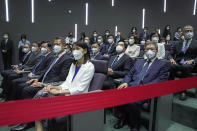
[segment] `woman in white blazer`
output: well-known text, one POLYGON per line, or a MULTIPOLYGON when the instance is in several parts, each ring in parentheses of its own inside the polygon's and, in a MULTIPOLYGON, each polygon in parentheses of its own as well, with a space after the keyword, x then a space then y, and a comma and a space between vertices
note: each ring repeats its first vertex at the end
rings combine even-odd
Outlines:
MULTIPOLYGON (((42 91, 47 92, 51 95, 48 96, 65 95, 70 95, 88 92, 89 87, 95 71, 94 66, 89 60, 90 59, 90 55, 89 53, 87 44, 83 43, 74 43, 73 46, 73 55, 75 60, 74 61, 71 66, 67 77, 65 82, 64 82, 59 86, 54 86, 50 85, 44 88, 42 91)), ((42 131, 43 129, 43 127, 40 121, 36 121, 35 123, 36 131, 42 131)))

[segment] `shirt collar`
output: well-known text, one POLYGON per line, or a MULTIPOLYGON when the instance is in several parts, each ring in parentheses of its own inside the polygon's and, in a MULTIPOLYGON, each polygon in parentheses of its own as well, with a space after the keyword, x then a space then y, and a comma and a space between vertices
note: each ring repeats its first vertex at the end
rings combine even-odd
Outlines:
POLYGON ((120 59, 124 54, 124 52, 118 55, 120 59))
POLYGON ((58 55, 58 59, 59 58, 67 52, 65 51, 62 52, 62 53, 58 55))

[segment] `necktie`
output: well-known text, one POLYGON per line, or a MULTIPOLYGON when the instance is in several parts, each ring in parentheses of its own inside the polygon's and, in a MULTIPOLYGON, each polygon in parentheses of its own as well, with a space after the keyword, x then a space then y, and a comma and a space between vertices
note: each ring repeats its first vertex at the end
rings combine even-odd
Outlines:
POLYGON ((36 68, 37 70, 37 67, 41 64, 45 57, 46 56, 42 56, 39 62, 37 63, 32 72, 34 75, 36 68))
POLYGON ((113 44, 111 44, 108 49, 108 53, 109 53, 113 44))
MULTIPOLYGON (((185 54, 189 46, 188 42, 187 41, 185 45, 182 49, 181 52, 185 54)), ((180 62, 182 65, 185 61, 184 57, 183 60, 182 58, 180 62)))
POLYGON ((56 56, 48 69, 45 73, 43 77, 42 82, 43 83, 48 73, 54 65, 55 64, 58 57, 59 56, 56 56))
POLYGON ((24 57, 22 62, 24 62, 29 54, 27 56, 27 53, 24 57))
POLYGON ((117 55, 113 62, 112 61, 111 68, 112 66, 113 68, 114 64, 115 66, 118 61, 119 56, 117 55))
POLYGON ((150 62, 151 61, 147 61, 143 68, 142 69, 137 80, 136 84, 139 85, 140 85, 140 84, 142 81, 147 72, 150 62))
POLYGON ((189 46, 188 42, 187 41, 184 47, 183 47, 181 51, 185 54, 185 53, 189 46))

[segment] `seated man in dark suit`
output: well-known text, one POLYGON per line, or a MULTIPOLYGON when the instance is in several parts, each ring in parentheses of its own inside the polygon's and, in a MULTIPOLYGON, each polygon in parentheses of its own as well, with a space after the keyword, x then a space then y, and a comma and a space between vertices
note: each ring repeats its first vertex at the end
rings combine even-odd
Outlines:
POLYGON ((3 77, 3 81, 1 86, 5 90, 3 91, 7 97, 11 85, 10 81, 12 81, 12 80, 23 76, 23 72, 26 71, 31 71, 35 65, 39 60, 41 56, 41 55, 40 51, 39 46, 38 44, 34 42, 32 45, 31 52, 30 51, 29 45, 27 44, 25 44, 23 48, 24 52, 28 52, 27 53, 24 57, 24 59, 22 63, 18 65, 14 65, 13 68, 14 69, 6 70, 1 73, 3 77))
POLYGON ((115 84, 114 79, 121 78, 123 78, 128 72, 132 66, 134 62, 133 61, 129 56, 125 54, 125 51, 127 47, 125 43, 121 41, 117 44, 116 49, 117 55, 111 56, 109 60, 108 67, 108 76, 106 80, 104 82, 103 89, 111 89, 115 87, 115 84))
POLYGON ((92 49, 91 60, 105 60, 105 57, 102 56, 100 51, 100 47, 98 43, 93 43, 92 45, 92 49))
POLYGON ((105 57, 109 57, 115 55, 116 55, 116 44, 114 40, 114 36, 113 35, 109 35, 108 38, 108 42, 105 44, 107 44, 106 47, 106 53, 104 55, 105 57))
POLYGON ((102 56, 103 55, 107 53, 106 50, 106 43, 104 43, 103 38, 100 34, 98 37, 98 40, 97 41, 100 46, 100 51, 102 56))
POLYGON ((48 42, 42 42, 41 48, 41 52, 42 56, 40 60, 36 65, 32 71, 32 72, 28 74, 29 75, 21 78, 15 79, 12 81, 12 89, 10 95, 11 93, 11 95, 8 100, 15 100, 20 97, 17 95, 20 94, 21 91, 20 88, 17 88, 19 84, 24 83, 32 79, 33 78, 39 77, 45 73, 47 69, 47 68, 51 62, 54 58, 54 54, 55 53, 51 52, 51 44, 48 42))
MULTIPOLYGON (((35 95, 39 90, 43 89, 44 86, 43 83, 49 83, 56 82, 65 81, 69 71, 71 65, 73 61, 70 56, 68 56, 64 50, 63 39, 59 38, 56 38, 54 42, 54 44, 53 51, 56 55, 50 64, 47 68, 47 71, 38 79, 32 79, 24 84, 26 85, 20 85, 16 88, 23 88, 21 94, 21 98, 19 99, 26 99, 33 98, 35 95)), ((27 129, 30 126, 27 124, 21 124, 11 129, 13 131, 18 131, 27 129)))
MULTIPOLYGON (((145 53, 147 57, 147 59, 143 59, 137 60, 133 67, 132 67, 130 71, 124 78, 121 85, 117 89, 126 88, 131 86, 135 86, 145 84, 155 83, 165 81, 167 81, 169 76, 169 69, 170 65, 168 62, 157 59, 156 57, 158 50, 157 44, 150 43, 152 44, 147 44, 145 48, 145 53)), ((119 107, 119 110, 121 113, 119 121, 113 127, 117 129, 123 127, 126 119, 127 117, 129 128, 130 126, 131 131, 138 131, 140 118, 140 107, 143 102, 142 101, 140 102, 130 103, 119 107)))
MULTIPOLYGON (((197 62, 197 42, 196 40, 192 40, 194 34, 194 30, 192 26, 188 25, 186 26, 185 26, 183 30, 183 35, 184 33, 185 39, 182 41, 177 41, 173 46, 172 51, 170 57, 170 62, 172 63, 171 68, 171 72, 170 79, 172 79, 173 80, 175 78, 176 74, 178 71, 181 72, 181 76, 179 76, 183 78, 190 77, 193 70, 197 62)), ((179 100, 186 100, 186 91, 185 91, 181 93, 179 98, 181 99, 179 100)))
POLYGON ((96 31, 93 31, 92 37, 90 39, 90 43, 91 45, 96 42, 97 42, 97 38, 98 34, 96 31))

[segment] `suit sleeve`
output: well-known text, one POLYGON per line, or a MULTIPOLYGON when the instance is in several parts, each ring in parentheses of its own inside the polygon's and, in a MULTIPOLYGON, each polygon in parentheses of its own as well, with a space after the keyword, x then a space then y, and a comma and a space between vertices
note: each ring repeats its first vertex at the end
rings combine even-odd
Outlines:
POLYGON ((170 63, 169 62, 165 62, 165 64, 162 64, 164 65, 160 68, 160 72, 158 73, 158 77, 155 77, 157 78, 150 83, 156 83, 166 81, 169 79, 169 75, 170 71, 169 73, 170 65, 170 63))
POLYGON ((65 81, 65 80, 67 76, 71 65, 73 61, 74 60, 70 58, 66 60, 65 60, 63 64, 63 66, 60 70, 60 72, 58 76, 53 77, 50 81, 56 82, 61 81, 65 81))
POLYGON ((134 65, 124 78, 122 82, 120 83, 128 83, 129 84, 133 79, 132 78, 136 70, 135 69, 136 65, 137 66, 136 62, 134 65))
POLYGON ((169 59, 173 59, 176 53, 176 48, 177 42, 175 42, 171 48, 170 52, 169 59))
POLYGON ((123 71, 114 71, 112 77, 115 78, 123 78, 129 71, 133 65, 133 60, 132 59, 128 57, 124 62, 124 67, 123 71))

